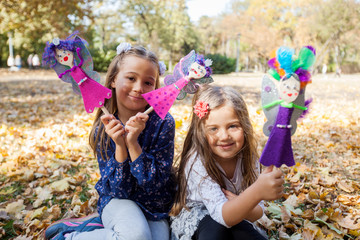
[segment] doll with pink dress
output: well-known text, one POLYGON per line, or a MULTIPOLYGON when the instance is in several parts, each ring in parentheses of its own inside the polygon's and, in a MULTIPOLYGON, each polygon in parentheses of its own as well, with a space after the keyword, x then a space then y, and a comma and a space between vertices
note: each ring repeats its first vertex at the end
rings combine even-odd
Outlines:
POLYGON ((74 33, 64 40, 60 40, 59 38, 55 38, 51 43, 47 42, 43 56, 43 64, 48 65, 55 70, 61 80, 68 83, 71 83, 75 93, 83 95, 82 96, 85 108, 88 113, 92 113, 95 107, 101 108, 104 112, 108 112, 104 106, 105 99, 111 99, 112 91, 99 83, 100 77, 98 73, 93 70, 93 62, 91 56, 84 43, 87 43, 74 33))

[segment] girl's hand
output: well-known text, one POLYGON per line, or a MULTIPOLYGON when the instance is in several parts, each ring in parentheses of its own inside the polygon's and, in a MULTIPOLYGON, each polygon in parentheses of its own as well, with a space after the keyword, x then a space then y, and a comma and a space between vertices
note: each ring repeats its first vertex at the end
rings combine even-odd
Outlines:
POLYGON ((227 190, 223 188, 222 189, 222 190, 228 200, 230 200, 236 197, 237 195, 228 190, 227 190))
POLYGON ((143 130, 145 129, 146 123, 149 118, 150 117, 146 114, 138 112, 135 116, 133 116, 126 122, 125 126, 125 130, 127 133, 126 138, 126 142, 129 148, 129 144, 133 144, 131 145, 137 144, 137 141, 138 137, 143 130))
POLYGON ((284 188, 283 184, 284 184, 283 174, 281 170, 277 169, 273 171, 273 166, 269 166, 271 167, 268 167, 261 173, 259 177, 254 184, 256 185, 258 193, 263 200, 274 200, 278 199, 282 197, 284 188))
POLYGON ((116 119, 113 115, 104 115, 100 118, 105 127, 105 131, 112 139, 115 143, 117 145, 121 147, 125 147, 125 140, 124 136, 125 134, 125 130, 120 121, 116 119))

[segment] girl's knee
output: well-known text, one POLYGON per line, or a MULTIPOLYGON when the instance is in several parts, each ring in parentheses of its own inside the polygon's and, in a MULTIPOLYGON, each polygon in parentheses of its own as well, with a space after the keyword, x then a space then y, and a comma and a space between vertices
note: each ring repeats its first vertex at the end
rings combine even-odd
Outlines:
POLYGON ((127 225, 119 224, 115 225, 113 231, 117 234, 118 238, 118 239, 135 240, 152 240, 150 228, 145 224, 141 223, 143 222, 139 222, 139 224, 135 224, 127 225))

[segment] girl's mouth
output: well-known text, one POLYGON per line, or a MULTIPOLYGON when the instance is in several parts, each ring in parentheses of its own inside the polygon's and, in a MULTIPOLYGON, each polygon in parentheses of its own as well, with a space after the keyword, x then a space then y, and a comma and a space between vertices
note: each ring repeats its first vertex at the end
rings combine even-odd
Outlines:
POLYGON ((66 55, 64 58, 64 61, 68 61, 68 57, 66 55))
POLYGON ((219 147, 225 150, 231 148, 233 145, 233 143, 228 143, 230 144, 224 144, 218 145, 219 147))
POLYGON ((141 100, 145 98, 141 97, 129 95, 129 97, 139 100, 141 100))

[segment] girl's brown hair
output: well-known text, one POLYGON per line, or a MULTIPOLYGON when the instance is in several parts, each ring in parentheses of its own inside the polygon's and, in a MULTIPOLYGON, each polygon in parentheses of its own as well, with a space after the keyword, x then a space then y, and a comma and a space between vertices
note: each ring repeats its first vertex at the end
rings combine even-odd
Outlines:
MULTIPOLYGON (((118 110, 117 106, 116 93, 115 89, 111 87, 111 83, 114 82, 117 76, 121 69, 121 66, 124 60, 128 56, 134 56, 142 58, 149 61, 154 64, 158 68, 158 72, 155 83, 155 89, 158 89, 160 86, 160 68, 157 56, 152 52, 147 50, 141 46, 133 46, 128 50, 123 52, 114 57, 112 61, 109 66, 106 77, 105 86, 106 87, 112 90, 112 97, 109 99, 105 99, 104 106, 109 112, 111 114, 115 114, 118 110)), ((89 136, 89 142, 91 147, 96 157, 99 152, 103 159, 109 159, 108 158, 107 153, 108 147, 109 149, 110 138, 106 137, 106 133, 100 118, 102 114, 102 110, 99 108, 95 116, 94 123, 89 136), (106 158, 103 154, 105 151, 106 158)))
MULTIPOLYGON (((252 126, 250 120, 246 104, 241 96, 232 87, 222 87, 207 85, 209 86, 202 87, 194 96, 192 104, 194 106, 197 101, 200 100, 209 104, 210 114, 212 109, 215 109, 227 105, 233 107, 238 117, 244 133, 244 145, 238 156, 242 155, 242 166, 241 166, 243 178, 242 189, 249 187, 256 180, 257 176, 255 169, 255 162, 258 157, 257 150, 257 144, 252 126)), ((175 204, 172 213, 173 215, 177 215, 182 208, 186 208, 187 180, 186 178, 185 167, 191 157, 194 155, 202 161, 209 176, 223 188, 226 188, 223 178, 224 175, 217 166, 214 153, 212 151, 206 139, 204 124, 206 117, 201 119, 196 114, 192 113, 191 122, 188 132, 183 145, 183 150, 181 154, 177 174, 178 189, 175 200, 175 204)))

